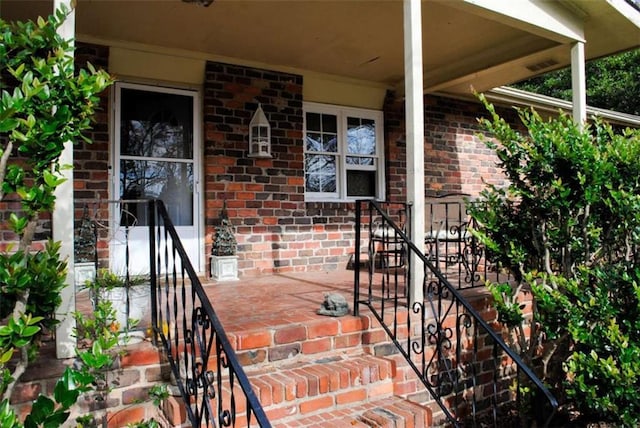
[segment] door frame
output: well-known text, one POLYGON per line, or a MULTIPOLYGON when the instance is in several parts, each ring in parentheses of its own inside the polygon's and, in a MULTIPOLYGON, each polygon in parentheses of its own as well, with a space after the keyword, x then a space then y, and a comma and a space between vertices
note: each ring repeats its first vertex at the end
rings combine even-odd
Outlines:
MULTIPOLYGON (((109 171, 110 192, 114 199, 118 199, 120 164, 119 160, 120 148, 120 130, 119 121, 121 110, 121 89, 126 88, 159 93, 183 95, 193 97, 193 178, 194 182, 193 211, 193 224, 194 232, 197 237, 197 254, 192 261, 194 270, 199 274, 205 274, 205 242, 204 235, 205 227, 204 214, 203 165, 202 161, 204 147, 202 135, 202 95, 201 88, 189 86, 179 87, 168 85, 154 84, 136 81, 128 81, 124 80, 115 82, 111 89, 113 102, 111 112, 111 130, 112 136, 110 144, 109 171)), ((115 210, 109 209, 110 224, 115 224, 115 210)), ((113 256, 110 243, 109 257, 113 256)))

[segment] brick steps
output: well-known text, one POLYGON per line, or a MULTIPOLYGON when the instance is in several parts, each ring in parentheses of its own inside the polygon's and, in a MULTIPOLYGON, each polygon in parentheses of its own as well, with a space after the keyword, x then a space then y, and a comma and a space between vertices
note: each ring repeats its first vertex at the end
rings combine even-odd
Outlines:
POLYGON ((228 334, 230 340, 236 351, 242 365, 246 367, 254 365, 271 364, 299 358, 310 358, 330 351, 345 352, 352 350, 360 350, 362 345, 368 341, 367 330, 371 324, 369 318, 365 316, 347 316, 338 318, 321 317, 317 319, 304 322, 259 328, 242 331, 235 331, 228 334))
MULTIPOLYGON (((243 367, 270 365, 301 359, 315 358, 327 354, 359 353, 363 352, 376 353, 374 347, 389 341, 386 334, 376 319, 366 310, 358 316, 347 316, 336 318, 317 316, 319 318, 302 322, 228 332, 229 339, 243 367)), ((406 311, 401 311, 400 314, 406 326, 406 311)))
POLYGON ((356 403, 388 397, 393 394, 393 366, 390 361, 363 354, 358 355, 335 355, 307 362, 299 361, 247 373, 256 393, 270 421, 288 421, 311 415, 320 411, 338 409, 356 403))
POLYGON ((427 428, 431 426, 431 415, 428 409, 395 396, 377 400, 356 403, 338 410, 329 410, 309 416, 299 418, 289 422, 277 422, 273 423, 274 428, 314 427, 323 428, 350 428, 354 427, 369 428, 387 427, 392 428, 427 428))
MULTIPOLYGON (((345 348, 330 346, 324 351, 297 354, 273 361, 264 361, 243 365, 256 395, 273 427, 381 427, 428 428, 432 418, 431 410, 406 400, 400 396, 408 397, 404 388, 405 370, 401 362, 377 348, 387 346, 380 337, 378 324, 368 328, 370 321, 367 315, 359 317, 328 318, 306 325, 272 327, 268 334, 270 343, 293 339, 305 350, 305 340, 328 339, 333 345, 343 331, 353 329, 360 338, 358 346, 345 348)), ((133 347, 123 359, 127 361, 147 362, 150 355, 157 361, 158 351, 154 349, 151 355, 147 345, 139 348, 133 347)), ((172 426, 183 426, 187 423, 180 399, 175 398, 175 407, 180 411, 164 412, 172 426)), ((246 424, 246 415, 243 400, 239 400, 236 408, 239 426, 246 424)), ((228 390, 224 387, 223 402, 228 403, 230 395, 228 390)), ((239 332, 234 337, 250 337, 246 332, 239 332)), ((242 395, 237 384, 234 388, 236 396, 242 395)), ((267 355, 272 350, 262 349, 267 355)))

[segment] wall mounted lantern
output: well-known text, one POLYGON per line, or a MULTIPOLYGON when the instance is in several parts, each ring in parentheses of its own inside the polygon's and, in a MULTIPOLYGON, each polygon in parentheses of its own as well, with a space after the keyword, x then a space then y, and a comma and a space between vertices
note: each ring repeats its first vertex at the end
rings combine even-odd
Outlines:
POLYGON ((249 157, 264 158, 271 158, 271 127, 264 113, 260 104, 250 122, 249 143, 249 157))

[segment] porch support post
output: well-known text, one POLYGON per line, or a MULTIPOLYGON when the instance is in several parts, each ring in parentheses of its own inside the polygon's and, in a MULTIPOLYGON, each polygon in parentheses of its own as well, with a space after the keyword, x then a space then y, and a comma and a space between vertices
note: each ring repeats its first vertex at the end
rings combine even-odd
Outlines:
MULTIPOLYGON (((407 188, 406 194, 408 202, 411 206, 410 238, 419 248, 423 248, 424 236, 424 125, 423 72, 422 53, 421 0, 404 0, 404 38, 405 80, 406 140, 407 188)), ((423 302, 423 288, 424 272, 421 260, 415 254, 411 253, 410 265, 413 269, 409 288, 411 302, 423 302)))
POLYGON ((574 121, 582 126, 586 123, 587 116, 586 113, 586 84, 585 51, 584 42, 576 42, 571 49, 571 62, 572 84, 572 93, 573 115, 574 121))
MULTIPOLYGON (((75 356, 75 340, 72 336, 75 320, 72 315, 75 310, 74 237, 73 173, 71 169, 66 169, 61 172, 67 180, 56 189, 56 201, 55 208, 52 214, 52 225, 53 241, 61 241, 60 257, 67 260, 67 271, 66 284, 61 293, 62 302, 56 313, 56 317, 60 322, 56 329, 56 352, 57 358, 69 358, 75 356)), ((75 35, 75 12, 72 8, 72 0, 53 0, 54 11, 64 4, 71 11, 64 22, 58 29, 58 34, 65 39, 73 39, 75 35)), ((73 165, 73 147, 72 142, 67 142, 59 160, 61 165, 73 165)))

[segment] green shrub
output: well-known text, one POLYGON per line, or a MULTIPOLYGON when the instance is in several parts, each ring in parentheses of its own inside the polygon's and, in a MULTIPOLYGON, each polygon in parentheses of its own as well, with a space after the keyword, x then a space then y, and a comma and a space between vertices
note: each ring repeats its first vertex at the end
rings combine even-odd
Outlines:
MULTIPOLYGON (((58 255, 59 244, 49 243, 43 251, 33 252, 31 248, 40 216, 54 210, 56 188, 65 181, 60 171, 71 166, 61 164, 60 157, 67 142, 89 141, 83 133, 90 128, 91 120, 99 100, 98 96, 112 81, 105 71, 96 71, 90 64, 85 68, 74 68, 73 47, 69 40, 65 40, 56 32, 70 12, 63 8, 47 19, 40 18, 35 22, 7 22, 0 20, 0 202, 8 195, 19 200, 20 209, 8 216, 7 229, 17 236, 16 246, 0 256, 0 289, 2 293, 0 336, 0 426, 21 427, 21 423, 8 403, 14 387, 38 349, 37 337, 43 329, 55 325, 53 314, 60 303, 60 291, 64 285, 66 264, 58 255)), ((68 417, 68 410, 80 393, 91 388, 94 378, 81 371, 69 368, 55 386, 52 396, 40 395, 33 403, 31 413, 24 418, 24 427, 60 426, 68 417)), ((100 355, 97 344, 91 354, 100 355)))
POLYGON ((514 282, 489 285, 502 321, 510 332, 508 337, 528 363, 535 363, 544 380, 553 386, 560 397, 564 397, 586 417, 606 419, 629 426, 636 426, 640 421, 640 264, 640 132, 628 130, 616 134, 609 125, 597 120, 581 128, 565 113, 546 121, 534 111, 519 110, 519 115, 528 133, 518 132, 497 115, 494 107, 481 97, 491 117, 479 121, 493 139, 486 138, 485 143, 496 151, 500 167, 510 181, 507 187, 488 186, 469 210, 480 226, 473 232, 486 247, 487 258, 512 274, 514 282), (519 300, 521 292, 531 292, 534 300, 533 321, 524 318, 519 300), (523 328, 528 321, 531 329, 523 328))

